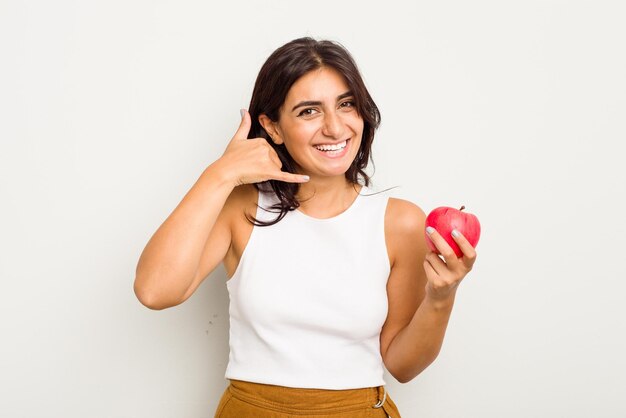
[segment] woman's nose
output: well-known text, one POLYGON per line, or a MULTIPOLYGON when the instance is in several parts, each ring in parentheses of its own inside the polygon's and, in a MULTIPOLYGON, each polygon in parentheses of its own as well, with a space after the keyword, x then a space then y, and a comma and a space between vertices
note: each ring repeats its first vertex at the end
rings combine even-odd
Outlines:
POLYGON ((338 139, 343 139, 344 129, 344 124, 340 116, 333 112, 329 112, 324 115, 324 119, 323 134, 326 136, 338 139))

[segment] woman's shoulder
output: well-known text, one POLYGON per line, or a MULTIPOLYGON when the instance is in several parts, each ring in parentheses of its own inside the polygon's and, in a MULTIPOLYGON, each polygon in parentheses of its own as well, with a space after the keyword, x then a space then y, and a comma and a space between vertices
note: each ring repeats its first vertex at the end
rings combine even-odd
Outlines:
POLYGON ((401 234, 420 232, 424 230, 426 215, 422 209, 416 204, 410 201, 398 198, 389 197, 385 217, 385 224, 388 231, 394 235, 401 234))
POLYGON ((256 187, 252 184, 244 184, 238 186, 234 188, 229 197, 229 201, 240 203, 243 203, 253 201, 256 203, 258 196, 258 191, 256 187))
POLYGON ((385 236, 391 265, 395 266, 397 261, 403 258, 413 259, 417 253, 426 251, 425 232, 425 222, 426 216, 423 210, 415 203, 402 199, 390 197, 387 206, 385 217, 385 236))
POLYGON ((251 184, 244 184, 234 188, 227 200, 224 207, 226 214, 231 221, 238 221, 245 220, 245 213, 254 216, 256 212, 259 191, 251 184))

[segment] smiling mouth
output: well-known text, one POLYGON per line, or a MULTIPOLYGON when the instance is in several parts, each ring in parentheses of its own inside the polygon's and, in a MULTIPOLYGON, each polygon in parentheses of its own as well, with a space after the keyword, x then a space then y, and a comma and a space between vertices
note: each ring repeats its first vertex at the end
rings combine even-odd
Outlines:
POLYGON ((331 154, 336 154, 340 153, 343 149, 345 149, 347 145, 350 140, 349 139, 335 144, 333 144, 315 145, 314 147, 319 150, 326 153, 331 154))

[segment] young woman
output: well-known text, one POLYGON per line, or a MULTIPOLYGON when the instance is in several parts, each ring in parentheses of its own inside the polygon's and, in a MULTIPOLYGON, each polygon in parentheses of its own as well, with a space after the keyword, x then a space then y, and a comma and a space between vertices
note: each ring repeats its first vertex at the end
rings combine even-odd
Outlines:
POLYGON ((370 191, 366 168, 380 115, 349 53, 337 43, 301 37, 277 49, 260 69, 248 111, 242 110, 241 124, 222 156, 208 167, 151 239, 139 259, 134 289, 139 300, 150 309, 162 309, 184 303, 221 261, 225 265, 230 302, 230 353, 226 376, 231 382, 222 397, 215 417, 287 417, 293 415, 323 417, 396 417, 400 415, 384 389, 383 366, 400 382, 409 382, 435 360, 441 347, 459 283, 471 269, 477 253, 460 233, 455 239, 465 254, 459 259, 435 229, 428 233, 443 257, 429 251, 424 236, 425 213, 413 203, 370 191))

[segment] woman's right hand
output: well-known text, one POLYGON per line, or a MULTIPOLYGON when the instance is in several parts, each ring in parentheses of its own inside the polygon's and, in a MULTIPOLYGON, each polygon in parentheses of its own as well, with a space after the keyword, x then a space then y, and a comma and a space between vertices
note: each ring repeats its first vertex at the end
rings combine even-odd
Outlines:
POLYGON ((309 180, 308 176, 290 173, 281 171, 282 164, 276 152, 264 138, 247 138, 251 127, 251 120, 250 115, 247 111, 242 109, 242 118, 240 126, 231 140, 222 156, 218 161, 218 165, 224 170, 223 175, 233 182, 234 186, 271 180, 276 180, 293 183, 303 183, 309 180))

